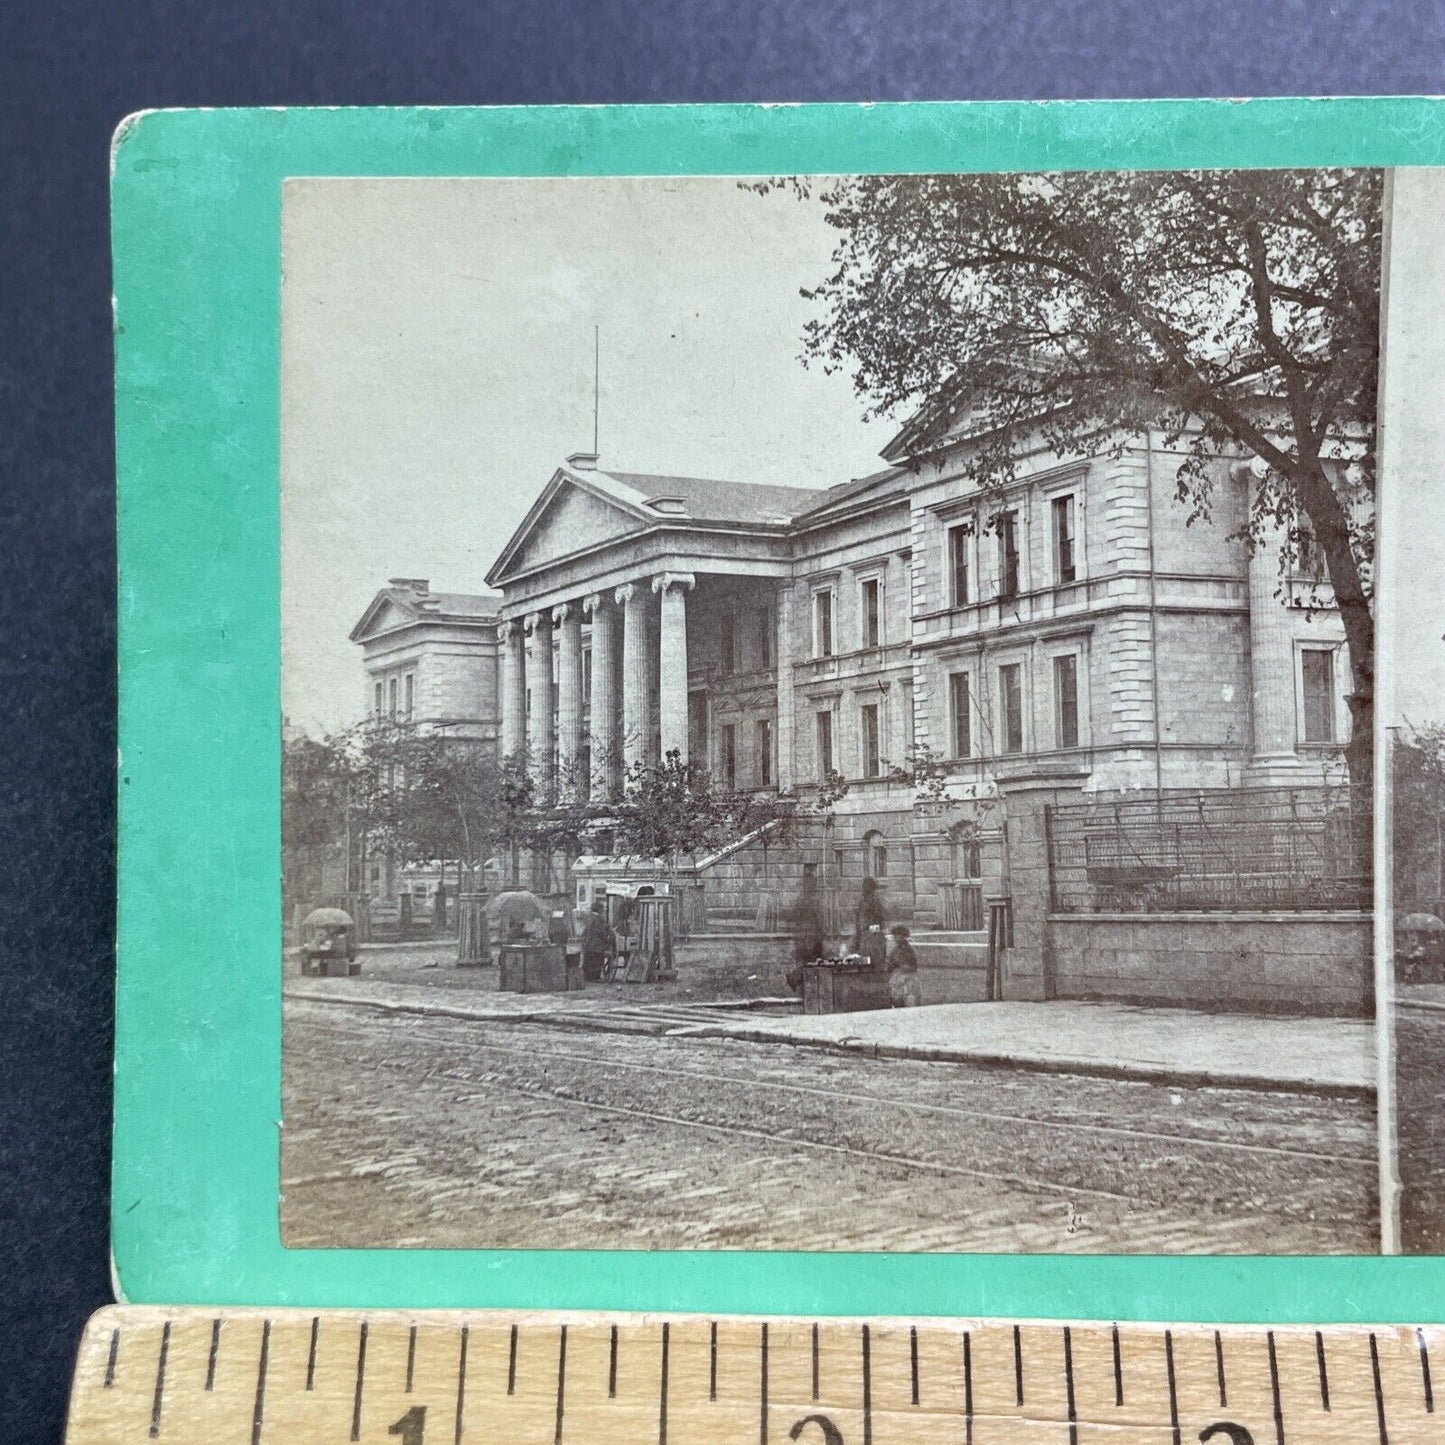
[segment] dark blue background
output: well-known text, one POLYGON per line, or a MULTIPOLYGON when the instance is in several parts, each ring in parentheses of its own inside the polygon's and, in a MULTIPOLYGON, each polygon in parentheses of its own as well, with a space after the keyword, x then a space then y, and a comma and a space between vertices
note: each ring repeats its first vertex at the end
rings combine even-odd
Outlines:
POLYGON ((932 0, 854 0, 841 4, 690 0, 628 5, 599 0, 382 0, 350 6, 306 0, 0 4, 0 769, 0 1332, 0 1429, 9 1445, 59 1438, 73 1349, 86 1314, 110 1298, 106 1248, 113 917, 114 606, 113 483, 107 194, 107 146, 119 118, 140 107, 214 105, 1078 97, 1441 92, 1445 21, 1440 3, 1263 3, 1150 0, 972 4, 932 0))

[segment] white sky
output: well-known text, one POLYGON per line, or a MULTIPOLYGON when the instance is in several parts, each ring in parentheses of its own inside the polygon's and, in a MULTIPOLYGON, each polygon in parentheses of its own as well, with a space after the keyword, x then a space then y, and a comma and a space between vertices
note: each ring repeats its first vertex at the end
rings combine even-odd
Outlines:
POLYGON ((293 721, 317 730, 354 722, 363 696, 360 654, 346 635, 388 576, 427 576, 435 590, 485 591, 484 573, 564 455, 592 447, 593 324, 601 327, 600 449, 603 467, 823 487, 877 470, 889 425, 865 425, 849 378, 804 369, 798 359, 804 321, 816 311, 798 293, 825 276, 834 238, 817 203, 742 191, 732 179, 388 180, 328 179, 289 181, 283 203, 282 543, 283 705, 293 721))

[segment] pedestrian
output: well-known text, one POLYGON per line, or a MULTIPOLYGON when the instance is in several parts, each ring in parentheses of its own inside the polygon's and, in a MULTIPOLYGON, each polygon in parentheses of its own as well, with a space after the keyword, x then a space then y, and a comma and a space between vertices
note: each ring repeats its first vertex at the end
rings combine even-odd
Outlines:
POLYGON ((586 982, 600 982, 607 962, 615 951, 615 942, 606 918, 606 906, 604 900, 598 899, 593 902, 583 934, 582 945, 583 976, 586 982))
POLYGON ((921 1005, 921 990, 919 981, 916 952, 909 941, 910 933, 906 926, 896 925, 892 931, 895 941, 888 958, 888 979, 890 999, 894 1007, 916 1007, 921 1005))
POLYGON ((863 939, 863 945, 860 951, 874 973, 881 976, 887 972, 887 943, 880 923, 871 923, 868 927, 863 939))
POLYGON ((853 953, 864 954, 864 941, 870 925, 877 924, 881 930, 886 922, 882 899, 876 879, 867 876, 863 881, 855 922, 855 930, 853 942, 853 953))

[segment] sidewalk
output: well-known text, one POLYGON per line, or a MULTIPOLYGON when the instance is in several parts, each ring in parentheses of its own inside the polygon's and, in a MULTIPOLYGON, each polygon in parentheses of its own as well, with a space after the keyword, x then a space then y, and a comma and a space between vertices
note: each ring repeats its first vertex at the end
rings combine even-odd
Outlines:
POLYGON ((1078 1001, 969 1003, 846 1014, 724 1020, 681 1031, 690 1036, 735 1038, 850 1050, 877 1056, 991 1064, 1141 1080, 1371 1096, 1375 1088, 1375 1027, 1372 1021, 1325 1018, 1279 1018, 1078 1001))
POLYGON ((412 1016, 519 1023, 548 1021, 574 1028, 608 1028, 622 1013, 639 1023, 654 1014, 653 1027, 637 1029, 674 1038, 730 1039, 844 1051, 874 1057, 991 1065, 1146 1081, 1373 1097, 1375 1089, 1375 1025, 1370 1021, 1322 1018, 1275 1018, 1079 1001, 971 1003, 819 1016, 771 1015, 750 1009, 746 1000, 728 1004, 698 1002, 684 1009, 644 988, 589 989, 583 993, 523 996, 486 989, 473 993, 437 990, 420 984, 377 980, 287 978, 284 992, 288 998, 347 1003, 412 1016))

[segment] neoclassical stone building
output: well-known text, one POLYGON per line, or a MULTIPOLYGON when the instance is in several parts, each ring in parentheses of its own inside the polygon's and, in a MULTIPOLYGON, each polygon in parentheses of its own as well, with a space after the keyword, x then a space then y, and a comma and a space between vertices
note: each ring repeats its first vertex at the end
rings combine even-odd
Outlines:
POLYGON ((1349 669, 1343 632, 1326 584, 1308 554, 1282 570, 1278 544, 1249 550, 1239 538, 1252 485, 1246 462, 1219 458, 1212 519, 1192 525, 1174 495, 1179 460, 1157 433, 1136 435, 1090 459, 1062 461, 1042 445, 1018 457, 1014 482, 987 495, 966 480, 970 435, 926 410, 884 449, 884 470, 824 490, 630 473, 578 453, 556 469, 488 573, 497 620, 468 633, 467 665, 486 673, 494 649, 502 753, 525 753, 547 787, 606 797, 629 765, 677 751, 728 785, 809 797, 847 782, 826 820, 795 829, 785 847, 750 838, 699 864, 708 917, 719 927, 764 927, 809 878, 838 903, 840 927, 864 876, 878 878, 894 915, 942 941, 1004 929, 1019 958, 1045 954, 1041 803, 1198 790, 1298 787, 1343 779, 1349 669))
POLYGON ((1174 494, 1177 461, 1153 435, 1137 437, 1120 454, 1064 463, 1041 449, 1019 459, 1017 479, 1001 496, 983 496, 962 479, 969 439, 914 424, 888 446, 886 470, 824 491, 610 471, 586 454, 558 467, 486 578, 501 594, 502 745, 568 786, 615 787, 618 767, 675 749, 735 785, 808 793, 836 771, 850 786, 836 808, 844 853, 869 838, 893 880, 917 872, 915 851, 929 852, 929 827, 895 773, 923 750, 942 767, 950 799, 996 799, 1000 783, 1045 772, 1093 792, 1309 783, 1339 776, 1348 720, 1343 630, 1313 569, 1281 576, 1277 546, 1248 551, 1238 537, 1250 481, 1222 458, 1212 521, 1190 525, 1174 494))

